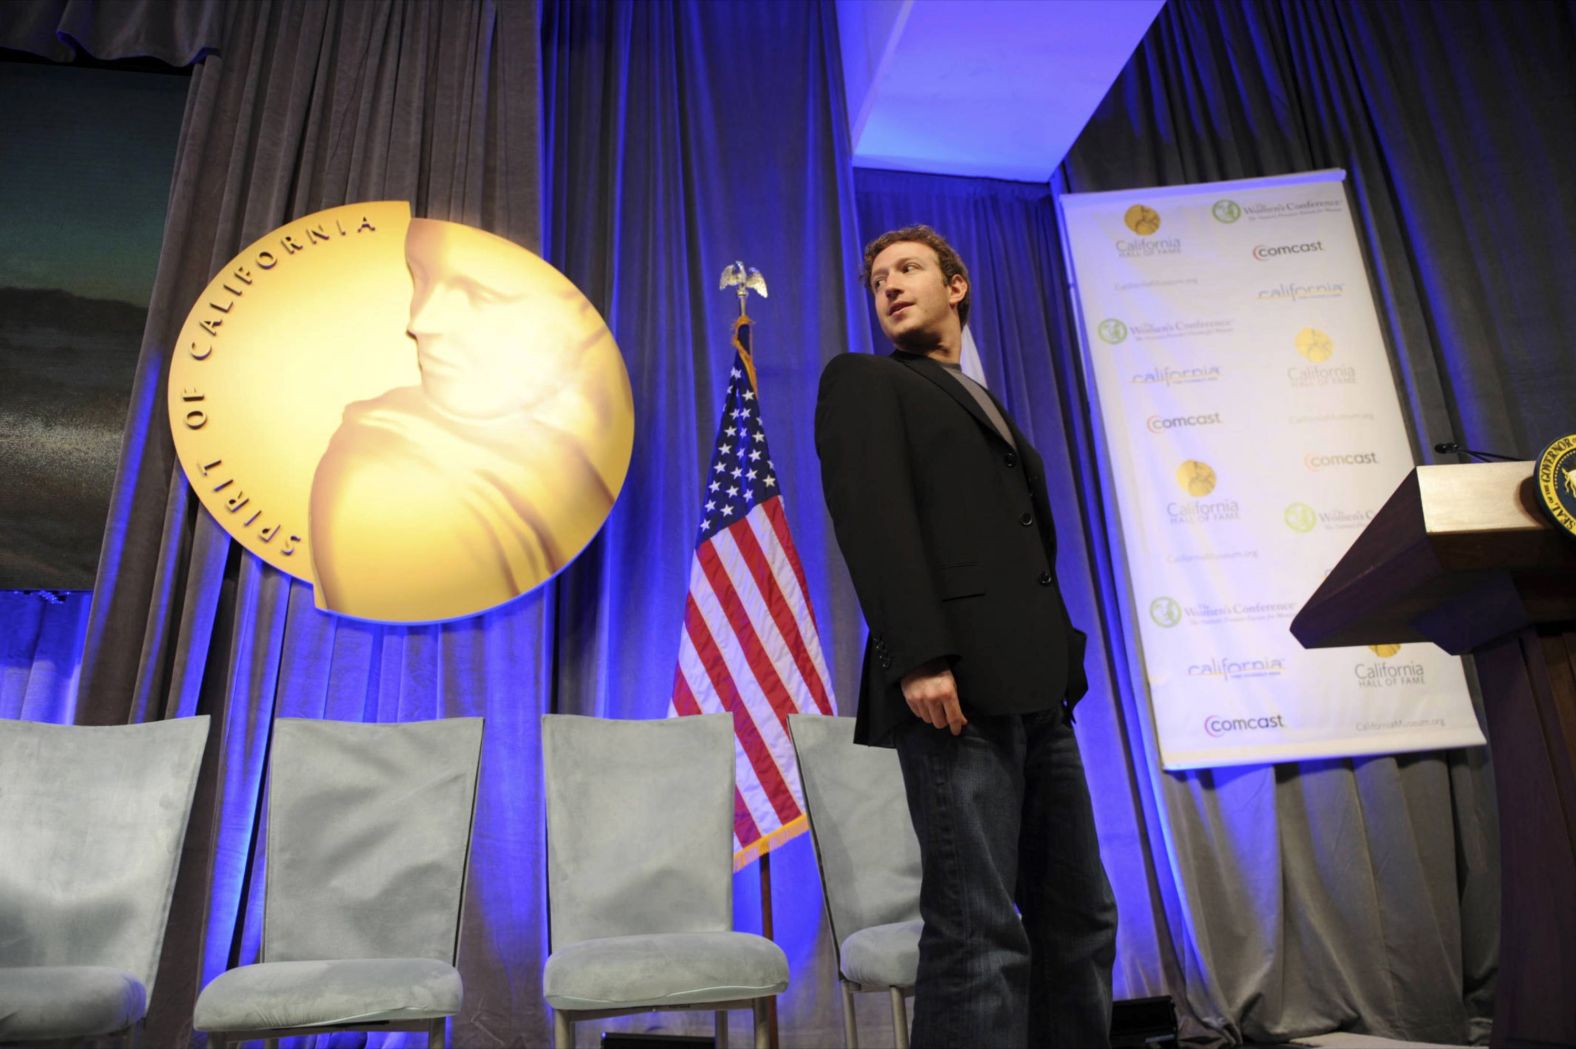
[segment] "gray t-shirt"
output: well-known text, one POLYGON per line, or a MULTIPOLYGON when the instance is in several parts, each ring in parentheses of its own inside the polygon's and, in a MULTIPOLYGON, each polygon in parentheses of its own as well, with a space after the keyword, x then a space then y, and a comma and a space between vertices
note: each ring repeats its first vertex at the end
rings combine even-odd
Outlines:
POLYGON ((942 362, 938 362, 973 397, 1002 438, 1015 449, 1016 445, 1009 426, 994 401, 980 384, 963 373, 961 365, 942 362))

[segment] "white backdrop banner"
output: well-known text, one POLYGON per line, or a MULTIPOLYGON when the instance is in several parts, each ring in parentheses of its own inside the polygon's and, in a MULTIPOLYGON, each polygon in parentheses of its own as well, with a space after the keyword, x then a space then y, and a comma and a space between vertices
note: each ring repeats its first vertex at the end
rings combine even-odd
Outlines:
POLYGON ((1339 170, 1276 178, 1095 194, 1064 194, 1060 199, 1083 333, 1109 449, 1163 767, 1174 769, 1445 748, 1483 743, 1459 660, 1428 643, 1305 651, 1289 633, 1290 620, 1414 465, 1392 374, 1339 170))

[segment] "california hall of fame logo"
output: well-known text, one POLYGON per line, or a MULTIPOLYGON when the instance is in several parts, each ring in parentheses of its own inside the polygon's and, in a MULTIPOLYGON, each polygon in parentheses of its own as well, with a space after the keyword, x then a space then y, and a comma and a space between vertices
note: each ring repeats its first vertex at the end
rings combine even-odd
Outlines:
POLYGON ((1190 459, 1182 462, 1175 471, 1175 478, 1178 484, 1187 495, 1194 498, 1204 498, 1213 492, 1217 483, 1217 475, 1213 468, 1203 461, 1190 459))
POLYGON ((1548 516, 1559 529, 1572 538, 1576 538, 1576 433, 1558 438, 1550 443, 1537 460, 1534 476, 1535 486, 1539 502, 1548 516))
POLYGON ((1159 213, 1154 209, 1142 204, 1134 204, 1126 210, 1123 216, 1124 225, 1133 232, 1141 236, 1151 236, 1160 229, 1161 221, 1159 213))
POLYGON ((1320 364, 1330 359, 1334 352, 1334 342, 1327 333, 1312 327, 1305 327, 1297 332, 1294 338, 1294 344, 1298 353, 1313 364, 1320 364))
POLYGON ((601 529, 625 481, 633 444, 633 400, 624 361, 602 318, 572 283, 544 260, 508 240, 459 223, 412 217, 405 201, 340 205, 290 222, 245 248, 212 279, 185 321, 171 363, 167 402, 175 448, 198 499, 231 537, 269 564, 313 586, 317 607, 361 619, 406 623, 439 621, 475 614, 528 592, 567 566, 601 529))

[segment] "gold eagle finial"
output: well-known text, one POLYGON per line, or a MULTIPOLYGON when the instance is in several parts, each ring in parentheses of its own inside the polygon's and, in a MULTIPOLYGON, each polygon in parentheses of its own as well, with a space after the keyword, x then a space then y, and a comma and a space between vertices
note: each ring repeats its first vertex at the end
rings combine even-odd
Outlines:
POLYGON ((769 297, 765 279, 758 269, 751 267, 747 269, 741 259, 737 260, 723 270, 718 289, 724 289, 736 286, 742 315, 745 311, 746 300, 749 291, 755 291, 763 298, 769 297))

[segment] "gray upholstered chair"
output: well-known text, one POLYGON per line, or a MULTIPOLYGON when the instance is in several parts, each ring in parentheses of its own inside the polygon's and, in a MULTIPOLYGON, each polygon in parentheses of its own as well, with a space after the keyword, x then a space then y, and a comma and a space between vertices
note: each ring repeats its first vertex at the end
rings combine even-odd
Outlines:
POLYGON ((274 722, 269 768, 266 878, 260 963, 229 970, 204 987, 196 1004, 193 1027, 209 1033, 209 1044, 218 1047, 254 1039, 348 1031, 426 1031, 428 1046, 443 1045, 446 1021, 460 1010, 463 989, 455 962, 480 760, 482 718, 461 718, 377 725, 282 717, 274 722))
POLYGON ((152 994, 188 820, 209 725, 207 716, 123 726, 66 726, 0 719, 0 1042, 78 1041, 104 1035, 130 1034, 143 1019, 152 994))
POLYGON ((918 842, 909 817, 904 786, 895 751, 853 744, 853 719, 790 714, 789 725, 796 752, 837 957, 844 1010, 845 1038, 848 1049, 857 1049, 854 992, 887 992, 899 1048, 906 1049, 908 1037, 905 997, 913 993, 922 925, 919 908, 921 867, 918 842))
POLYGON ((575 1021, 663 1010, 714 1010, 718 1045, 726 1046, 726 1010, 752 1009, 756 1046, 766 1046, 765 1005, 788 986, 788 961, 779 947, 763 937, 732 931, 732 841, 735 755, 732 721, 727 715, 701 715, 661 721, 610 721, 585 717, 547 715, 542 731, 548 826, 548 885, 552 947, 543 975, 544 997, 555 1013, 555 1047, 570 1049, 575 1021))

